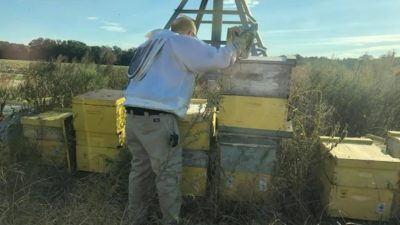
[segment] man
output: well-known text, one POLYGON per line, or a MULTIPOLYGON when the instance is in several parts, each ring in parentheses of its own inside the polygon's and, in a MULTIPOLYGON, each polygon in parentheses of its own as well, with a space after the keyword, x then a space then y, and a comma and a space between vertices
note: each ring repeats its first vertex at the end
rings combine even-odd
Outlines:
POLYGON ((180 188, 182 165, 182 151, 179 141, 179 132, 176 117, 184 118, 194 89, 196 74, 227 67, 236 60, 236 48, 230 43, 218 49, 207 44, 195 38, 197 30, 193 20, 185 16, 181 16, 172 23, 171 30, 157 30, 150 33, 147 41, 136 50, 130 65, 128 75, 130 79, 125 95, 125 106, 127 111, 126 130, 127 146, 132 155, 131 170, 129 177, 129 208, 134 224, 143 223, 147 210, 149 201, 152 195, 152 188, 155 183, 163 218, 162 219, 163 224, 178 224, 181 204, 181 195, 180 188))

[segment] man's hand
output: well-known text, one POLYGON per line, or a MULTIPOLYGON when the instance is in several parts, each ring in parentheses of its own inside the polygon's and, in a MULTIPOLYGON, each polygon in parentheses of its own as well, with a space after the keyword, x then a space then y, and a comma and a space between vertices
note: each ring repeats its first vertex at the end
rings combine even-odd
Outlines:
POLYGON ((250 49, 254 39, 254 33, 245 28, 241 27, 233 27, 228 29, 228 33, 227 42, 230 43, 236 48, 237 52, 237 56, 243 58, 247 58, 249 54, 250 49))

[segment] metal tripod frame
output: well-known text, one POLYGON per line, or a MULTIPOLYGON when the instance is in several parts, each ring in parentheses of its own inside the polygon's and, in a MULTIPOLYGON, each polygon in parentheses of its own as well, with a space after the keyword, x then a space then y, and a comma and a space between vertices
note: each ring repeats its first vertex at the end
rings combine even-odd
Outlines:
MULTIPOLYGON (((173 21, 181 14, 196 14, 195 23, 198 30, 199 30, 201 24, 212 24, 211 40, 203 40, 206 42, 211 44, 216 47, 220 47, 221 45, 226 44, 226 41, 222 41, 221 37, 222 31, 222 24, 242 25, 247 28, 251 27, 257 29, 258 27, 257 21, 253 17, 245 0, 235 0, 237 10, 223 10, 223 0, 213 0, 213 10, 206 10, 207 5, 210 0, 201 0, 200 5, 198 9, 184 9, 189 0, 181 0, 181 2, 167 23, 164 28, 169 29, 173 21), (239 21, 223 21, 223 15, 238 15, 240 19, 239 21), (212 14, 212 21, 203 20, 204 14, 212 14)), ((263 43, 260 36, 257 30, 251 50, 251 54, 254 56, 266 56, 266 48, 263 43)))

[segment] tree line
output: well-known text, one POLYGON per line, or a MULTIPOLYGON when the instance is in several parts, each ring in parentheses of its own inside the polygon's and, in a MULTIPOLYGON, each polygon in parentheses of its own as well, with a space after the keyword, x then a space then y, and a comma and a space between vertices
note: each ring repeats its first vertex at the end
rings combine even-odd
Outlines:
POLYGON ((31 41, 28 45, 5 42, 6 41, 0 41, 0 59, 32 60, 43 60, 50 61, 61 57, 62 61, 67 62, 71 62, 76 61, 86 63, 106 64, 123 65, 129 65, 129 63, 133 54, 134 48, 123 50, 116 46, 111 47, 105 46, 89 46, 82 42, 73 40, 54 40, 46 38, 38 38, 31 41))

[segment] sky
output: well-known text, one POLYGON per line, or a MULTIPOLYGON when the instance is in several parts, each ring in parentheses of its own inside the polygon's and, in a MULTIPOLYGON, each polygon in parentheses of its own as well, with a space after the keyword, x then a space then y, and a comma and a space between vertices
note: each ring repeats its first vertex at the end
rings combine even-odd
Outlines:
MULTIPOLYGON (((378 57, 390 51, 400 54, 400 0, 252 0, 247 0, 250 9, 258 24, 260 35, 266 47, 269 56, 291 55, 298 54, 305 56, 321 56, 337 58, 358 57, 365 54, 369 54, 378 57)), ((28 44, 32 40, 39 37, 61 40, 74 40, 81 41, 91 46, 95 45, 118 46, 124 49, 135 47, 145 40, 145 34, 154 29, 163 28, 181 1, 179 0, 10 0, 0 0, 0 41, 28 44)), ((210 39, 211 33, 209 25, 202 25, 199 30, 199 39, 210 39)), ((194 9, 199 7, 200 0, 189 0, 186 9, 194 9)), ((224 9, 234 9, 234 0, 224 0, 224 9)), ((238 18, 226 17, 225 20, 237 20, 238 18)), ((212 0, 209 0, 209 6, 212 6, 212 0)))

